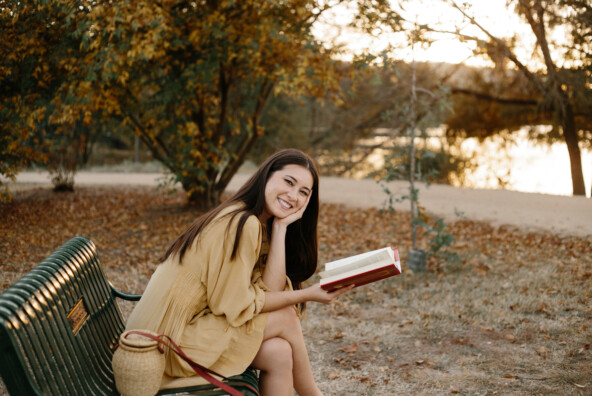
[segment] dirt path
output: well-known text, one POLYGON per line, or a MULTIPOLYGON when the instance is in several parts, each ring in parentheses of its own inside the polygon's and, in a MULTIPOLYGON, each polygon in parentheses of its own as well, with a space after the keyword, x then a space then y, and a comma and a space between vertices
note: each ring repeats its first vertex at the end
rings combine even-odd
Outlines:
MULTIPOLYGON (((461 212, 467 219, 489 222, 495 226, 510 225, 529 230, 544 230, 559 234, 592 237, 592 199, 581 197, 569 197, 496 190, 484 190, 457 188, 445 185, 432 185, 428 187, 421 185, 419 194, 420 204, 433 214, 443 217, 448 221, 459 219, 457 212, 461 212)), ((357 180, 334 177, 322 177, 321 181, 320 194, 322 202, 339 203, 356 207, 383 207, 386 197, 380 185, 371 180, 357 180)), ((76 183, 80 185, 152 185, 157 186, 162 175, 155 173, 109 173, 79 172, 76 176, 76 183)), ((17 183, 10 186, 14 190, 33 185, 49 185, 48 173, 23 172, 18 175, 17 183)), ((407 182, 394 182, 388 184, 389 189, 400 196, 407 193, 407 182)), ((249 174, 237 174, 229 186, 229 190, 234 191, 248 179, 249 174)), ((395 209, 409 211, 409 200, 395 205, 395 209)))

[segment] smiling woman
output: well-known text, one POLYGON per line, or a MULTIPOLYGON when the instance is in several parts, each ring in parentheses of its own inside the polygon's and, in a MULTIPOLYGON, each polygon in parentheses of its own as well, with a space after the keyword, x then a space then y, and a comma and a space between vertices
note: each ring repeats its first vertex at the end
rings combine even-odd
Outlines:
MULTIPOLYGON (((328 294, 317 284, 302 290, 301 283, 313 275, 317 265, 317 227, 319 208, 319 178, 315 162, 301 151, 289 149, 280 151, 268 158, 233 197, 199 218, 174 241, 161 259, 161 263, 150 280, 142 298, 128 319, 127 330, 142 329, 169 336, 196 362, 227 377, 241 373, 250 365, 260 370, 260 387, 264 395, 292 395, 295 389, 300 395, 320 395, 311 367, 298 315, 304 303, 310 301, 329 303, 352 288, 345 288, 328 294)), ((166 388, 190 386, 204 383, 176 354, 165 352, 167 364, 159 387, 166 388)))
POLYGON ((311 172, 305 167, 298 165, 287 165, 282 169, 274 173, 267 182, 265 189, 265 200, 266 208, 259 217, 262 222, 266 221, 271 217, 284 218, 301 210, 305 209, 313 188, 313 178, 311 172))

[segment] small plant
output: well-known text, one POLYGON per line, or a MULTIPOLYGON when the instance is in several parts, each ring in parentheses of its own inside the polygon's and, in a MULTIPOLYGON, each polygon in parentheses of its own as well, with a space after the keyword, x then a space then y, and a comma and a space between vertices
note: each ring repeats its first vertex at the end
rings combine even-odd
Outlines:
POLYGON ((441 248, 449 246, 456 241, 454 235, 446 230, 448 224, 446 224, 443 218, 428 215, 425 213, 422 207, 419 212, 419 216, 415 218, 417 225, 424 230, 424 235, 428 238, 429 250, 431 254, 436 254, 441 248))
MULTIPOLYGON (((417 130, 424 134, 428 125, 438 125, 441 121, 443 113, 448 110, 447 99, 447 91, 442 89, 436 94, 429 90, 417 87, 416 72, 416 62, 412 61, 411 68, 410 100, 403 129, 409 140, 407 147, 398 147, 394 145, 390 155, 385 158, 386 164, 384 169, 382 186, 388 197, 387 204, 390 211, 394 211, 394 203, 409 200, 410 204, 411 224, 411 238, 412 244, 408 259, 410 268, 415 271, 425 271, 427 255, 425 251, 418 248, 417 237, 417 230, 420 228, 424 230, 424 236, 429 238, 429 253, 433 255, 443 248, 451 245, 455 240, 454 236, 446 230, 447 226, 443 219, 427 214, 426 210, 419 203, 419 191, 416 185, 416 181, 422 181, 429 182, 428 174, 424 172, 421 165, 424 159, 430 160, 431 154, 425 149, 419 151, 416 145, 417 130), (388 189, 383 182, 406 178, 409 182, 409 193, 398 196, 388 189), (418 101, 418 92, 427 94, 427 100, 418 101), (409 159, 403 162, 399 161, 400 157, 409 159)), ((401 119, 396 121, 401 124, 401 119)))
MULTIPOLYGON (((412 250, 418 250, 417 238, 415 234, 419 228, 423 231, 423 235, 428 239, 429 251, 429 255, 435 255, 439 253, 441 249, 452 245, 456 240, 453 234, 447 230, 448 225, 443 218, 428 214, 425 209, 419 203, 419 191, 416 187, 411 191, 409 195, 401 195, 396 193, 389 189, 385 182, 395 180, 386 178, 381 181, 381 186, 383 190, 387 195, 385 203, 385 209, 392 215, 395 211, 395 204, 403 202, 407 200, 413 200, 415 212, 411 215, 412 229, 412 250)), ((455 259, 455 257, 447 257, 447 259, 455 259)), ((458 211, 456 215, 461 215, 458 211)))

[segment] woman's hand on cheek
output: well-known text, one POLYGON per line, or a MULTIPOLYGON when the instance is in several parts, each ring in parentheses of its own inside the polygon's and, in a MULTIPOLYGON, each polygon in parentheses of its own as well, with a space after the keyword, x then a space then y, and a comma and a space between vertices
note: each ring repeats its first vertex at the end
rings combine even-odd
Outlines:
POLYGON ((295 212, 283 218, 277 218, 277 217, 274 219, 274 223, 276 223, 287 226, 300 219, 301 219, 306 209, 310 199, 310 194, 306 199, 305 203, 295 212))

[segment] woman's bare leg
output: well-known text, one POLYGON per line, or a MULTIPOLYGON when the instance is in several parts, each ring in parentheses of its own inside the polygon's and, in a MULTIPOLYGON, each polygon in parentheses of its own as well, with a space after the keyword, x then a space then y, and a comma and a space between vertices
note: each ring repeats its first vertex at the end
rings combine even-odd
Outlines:
POLYGON ((252 364, 255 367, 260 370, 260 376, 259 380, 261 395, 293 396, 293 371, 292 350, 290 344, 284 339, 275 337, 267 340, 264 340, 252 364))
POLYGON ((314 379, 299 319, 293 307, 288 307, 268 313, 268 318, 266 327, 264 331, 264 340, 260 349, 252 365, 264 372, 263 395, 279 395, 284 393, 271 392, 270 388, 264 389, 268 385, 267 380, 271 384, 275 384, 280 382, 268 377, 280 374, 272 372, 278 367, 272 367, 270 372, 268 363, 268 359, 278 359, 272 356, 279 352, 284 353, 288 353, 280 341, 287 341, 291 351, 292 373, 292 380, 293 386, 300 396, 317 396, 322 394, 318 388, 314 379), (266 343, 273 341, 273 343, 268 344, 266 343), (268 370, 264 369, 268 366, 268 370))

